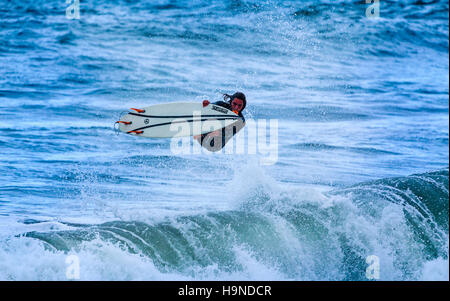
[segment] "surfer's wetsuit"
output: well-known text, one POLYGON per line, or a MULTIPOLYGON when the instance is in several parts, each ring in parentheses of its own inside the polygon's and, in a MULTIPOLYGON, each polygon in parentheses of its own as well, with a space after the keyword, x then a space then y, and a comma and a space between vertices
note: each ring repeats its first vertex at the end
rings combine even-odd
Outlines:
MULTIPOLYGON (((222 144, 220 148, 219 148, 215 150, 219 150, 222 149, 225 145, 227 141, 226 136, 226 128, 222 128, 221 130, 222 132, 221 136, 222 144)), ((223 101, 219 101, 212 104, 217 105, 225 108, 232 111, 231 104, 223 101)), ((212 132, 208 133, 202 134, 200 140, 200 144, 203 145, 203 142, 206 136, 212 132)), ((214 147, 215 145, 214 144, 217 139, 212 139, 208 142, 210 147, 214 147)), ((239 116, 241 117, 243 122, 245 123, 245 119, 241 111, 238 115, 239 116)), ((236 127, 233 127, 233 137, 237 132, 236 127)))
MULTIPOLYGON (((230 103, 222 101, 219 101, 212 104, 218 105, 232 111, 232 108, 230 103)), ((242 113, 243 112, 239 112, 238 116, 240 116, 243 120, 245 123, 245 119, 242 113)))

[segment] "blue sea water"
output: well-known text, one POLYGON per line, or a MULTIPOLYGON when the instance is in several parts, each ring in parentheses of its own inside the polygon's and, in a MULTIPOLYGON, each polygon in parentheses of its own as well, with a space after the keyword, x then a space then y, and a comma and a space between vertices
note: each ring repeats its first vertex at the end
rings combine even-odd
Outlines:
POLYGON ((367 18, 365 1, 336 0, 326 1, 153 0, 149 1, 113 0, 80 0, 80 19, 67 19, 65 0, 0 0, 0 280, 67 280, 67 255, 79 256, 81 280, 367 280, 367 256, 378 256, 380 280, 449 280, 449 216, 449 3, 442 0, 380 0, 379 18, 367 18), (183 101, 220 100, 221 94, 242 91, 247 95, 246 119, 278 119, 278 157, 275 165, 260 164, 261 154, 173 154, 169 139, 146 139, 113 132, 113 124, 124 110, 156 104, 183 101))

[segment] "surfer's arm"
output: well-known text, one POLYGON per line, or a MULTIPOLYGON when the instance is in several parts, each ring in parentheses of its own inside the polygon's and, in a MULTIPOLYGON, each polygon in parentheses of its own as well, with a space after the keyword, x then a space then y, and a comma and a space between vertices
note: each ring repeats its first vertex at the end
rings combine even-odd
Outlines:
MULTIPOLYGON (((214 136, 218 136, 220 134, 219 130, 216 131, 200 135, 197 135, 193 137, 196 141, 197 140, 201 145, 204 139, 208 134, 212 134, 214 136)), ((210 101, 208 100, 203 100, 202 104, 204 108, 210 104, 210 101)))
POLYGON ((222 129, 200 135, 194 136, 194 137, 203 147, 212 152, 216 152, 222 149, 232 137, 240 131, 245 125, 245 120, 238 120, 232 124, 222 129))
MULTIPOLYGON (((245 126, 245 120, 241 113, 242 120, 239 120, 228 126, 222 129, 200 135, 197 135, 193 137, 201 145, 210 151, 215 152, 221 150, 231 138, 245 126)), ((218 101, 212 104, 221 106, 229 110, 229 104, 222 101, 218 101)), ((203 100, 203 106, 205 107, 211 103, 207 100, 203 100)))
POLYGON ((221 135, 221 130, 217 130, 215 131, 199 135, 194 136, 193 138, 197 140, 200 144, 202 144, 202 140, 204 140, 206 136, 212 137, 216 137, 221 135))

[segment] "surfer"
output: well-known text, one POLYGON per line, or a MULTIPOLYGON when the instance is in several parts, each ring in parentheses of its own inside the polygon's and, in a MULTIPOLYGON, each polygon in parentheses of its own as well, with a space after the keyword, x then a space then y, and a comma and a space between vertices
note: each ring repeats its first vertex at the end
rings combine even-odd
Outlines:
MULTIPOLYGON (((228 141, 232 137, 245 126, 245 119, 242 113, 246 106, 246 97, 244 93, 240 92, 237 92, 232 95, 227 94, 223 94, 225 101, 218 101, 213 104, 223 107, 232 111, 242 118, 242 119, 222 129, 200 135, 194 136, 194 137, 202 146, 211 151, 218 151, 224 147, 228 141)), ((210 104, 209 100, 204 100, 203 105, 204 107, 210 104)))

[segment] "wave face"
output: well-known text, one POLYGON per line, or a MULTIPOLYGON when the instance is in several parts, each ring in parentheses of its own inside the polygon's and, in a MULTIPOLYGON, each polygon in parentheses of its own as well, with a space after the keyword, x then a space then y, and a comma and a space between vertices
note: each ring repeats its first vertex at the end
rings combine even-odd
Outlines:
MULTIPOLYGON (((436 278, 448 276, 449 182, 449 169, 439 171, 396 178, 382 179, 322 193, 316 192, 316 196, 304 199, 305 192, 275 189, 266 182, 256 183, 235 210, 180 216, 152 224, 136 221, 113 221, 100 224, 86 224, 64 223, 70 230, 44 231, 32 231, 11 239, 7 244, 32 252, 33 257, 46 257, 48 261, 37 260, 28 268, 38 270, 50 260, 68 254, 77 254, 81 259, 81 274, 87 279, 165 279, 169 277, 176 279, 244 279, 311 280, 366 280, 367 257, 373 255, 378 256, 380 263, 380 280, 420 280, 429 276, 425 274, 432 266, 436 278), (138 274, 144 267, 149 268, 148 273, 138 274)), ((41 275, 43 279, 64 277, 63 270, 58 273, 41 275)), ((2 277, 12 269, 3 260, 2 277)), ((13 254, 2 251, 8 262, 14 262, 13 254)), ((46 269, 59 271, 53 262, 46 269)), ((28 221, 30 225, 40 221, 28 221)))
POLYGON ((27 280, 66 279, 66 255, 75 254, 80 258, 81 279, 115 280, 234 279, 295 280, 366 280, 367 256, 378 255, 382 280, 448 280, 449 50, 448 0, 380 0, 379 19, 367 18, 365 1, 343 0, 157 0, 141 1, 119 0, 80 0, 80 19, 67 19, 65 0, 17 0, 0 2, 0 279, 27 280), (222 94, 242 91, 247 95, 246 119, 278 119, 278 150, 276 163, 267 167, 257 163, 264 154, 173 154, 168 139, 142 139, 113 133, 113 124, 124 110, 171 102, 221 101, 222 94))

